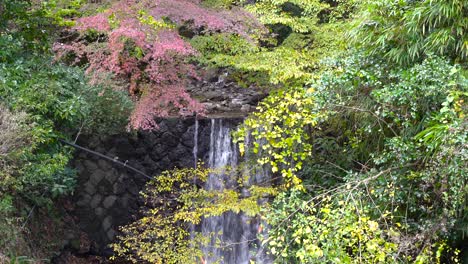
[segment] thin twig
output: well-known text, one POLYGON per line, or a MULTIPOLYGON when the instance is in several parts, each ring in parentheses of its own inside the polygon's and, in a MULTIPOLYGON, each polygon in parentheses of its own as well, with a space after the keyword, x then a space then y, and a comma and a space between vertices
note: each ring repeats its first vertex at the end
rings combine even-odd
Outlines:
POLYGON ((80 135, 81 135, 82 130, 84 126, 84 122, 83 121, 78 132, 77 133, 77 134, 73 143, 76 144, 78 140, 80 135))

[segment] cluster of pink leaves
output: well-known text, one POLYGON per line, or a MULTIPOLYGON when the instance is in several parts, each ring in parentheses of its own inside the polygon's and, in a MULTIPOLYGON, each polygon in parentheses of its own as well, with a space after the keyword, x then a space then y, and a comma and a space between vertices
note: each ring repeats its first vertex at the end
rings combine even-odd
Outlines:
POLYGON ((110 30, 110 26, 108 22, 108 14, 106 13, 102 13, 97 15, 88 17, 81 18, 79 22, 75 28, 80 31, 85 31, 89 29, 92 29, 103 32, 108 31, 110 30))
POLYGON ((247 14, 240 11, 233 12, 213 10, 201 7, 199 1, 193 0, 122 0, 114 5, 108 11, 92 16, 80 18, 73 29, 86 35, 91 30, 95 31, 100 35, 94 43, 88 43, 85 37, 71 43, 57 43, 53 46, 59 59, 70 54, 74 57, 73 63, 77 64, 85 62, 88 64, 87 73, 92 76, 93 81, 98 82, 101 75, 111 73, 117 78, 125 80, 129 83, 128 90, 130 95, 134 97, 137 104, 131 117, 129 127, 136 129, 152 129, 156 127, 154 116, 164 117, 176 111, 181 115, 203 114, 203 106, 191 98, 185 88, 188 77, 197 78, 194 66, 187 62, 188 58, 197 55, 195 50, 173 29, 156 29, 142 23, 138 20, 139 10, 146 10, 156 21, 166 18, 179 25, 187 25, 194 29, 200 29, 206 32, 228 32, 240 34, 246 34, 246 28, 239 20, 244 19, 247 14), (117 20, 115 27, 109 22, 112 15, 112 20, 117 20))
POLYGON ((257 21, 251 14, 246 12, 239 8, 234 8, 231 10, 216 10, 204 8, 200 6, 200 1, 180 0, 155 0, 149 6, 150 14, 157 19, 167 18, 179 25, 185 24, 194 29, 200 29, 206 32, 223 32, 236 33, 244 36, 248 30, 246 23, 248 21, 257 21))

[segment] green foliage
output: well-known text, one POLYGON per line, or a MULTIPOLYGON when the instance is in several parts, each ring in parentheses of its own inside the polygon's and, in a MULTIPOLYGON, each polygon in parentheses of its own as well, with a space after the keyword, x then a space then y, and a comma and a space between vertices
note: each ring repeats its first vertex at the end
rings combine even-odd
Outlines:
POLYGON ((42 7, 45 12, 45 17, 50 18, 56 25, 61 26, 72 26, 75 24, 72 19, 80 16, 80 10, 86 2, 85 0, 51 0, 42 2, 42 7))
POLYGON ((319 19, 318 15, 322 11, 330 6, 318 0, 282 0, 278 1, 272 0, 263 0, 261 1, 257 1, 255 4, 247 6, 247 9, 258 16, 263 24, 271 25, 282 24, 292 29, 292 31, 300 33, 308 33, 316 28, 319 19))
POLYGON ((50 30, 52 27, 50 19, 45 16, 45 10, 33 2, 21 0, 20 1, 12 0, 6 0, 0 3, 0 45, 4 44, 5 38, 10 40, 14 39, 14 44, 23 48, 42 51, 46 51, 48 48, 48 42, 50 30))
POLYGON ((256 73, 252 78, 262 78, 263 83, 258 80, 251 80, 251 83, 258 83, 258 85, 265 86, 269 83, 272 84, 287 84, 293 86, 301 85, 312 77, 311 70, 317 66, 318 62, 318 58, 330 52, 333 48, 342 49, 339 38, 332 38, 330 33, 338 33, 344 29, 338 25, 333 26, 324 26, 321 31, 317 31, 314 36, 299 34, 291 34, 283 43, 283 45, 273 49, 261 48, 235 36, 226 37, 221 35, 195 38, 193 41, 194 46, 204 55, 200 61, 211 66, 232 68, 248 77, 249 74, 256 73))
MULTIPOLYGON (((248 188, 252 196, 242 197, 236 190, 206 190, 201 187, 211 173, 219 173, 219 170, 206 169, 200 164, 197 169, 176 169, 164 172, 148 183, 142 194, 145 201, 145 206, 142 212, 143 217, 132 223, 121 228, 123 234, 117 243, 112 245, 117 254, 134 263, 141 261, 147 261, 153 263, 197 263, 202 260, 203 255, 201 250, 202 246, 210 241, 210 237, 204 237, 200 234, 192 234, 191 240, 190 225, 198 225, 203 217, 219 216, 227 212, 244 213, 250 216, 255 216, 261 211, 257 200, 277 193, 274 188, 252 186, 248 188)), ((232 175, 237 178, 237 173, 232 175)), ((214 237, 218 234, 210 234, 214 237)))
MULTIPOLYGON (((60 13, 55 1, 41 4, 31 1, 6 1, 0 2, 0 111, 0 127, 2 131, 0 138, 0 238, 0 262, 6 261, 13 263, 33 262, 32 258, 48 258, 51 251, 57 250, 55 240, 59 234, 55 225, 53 234, 48 233, 46 224, 56 221, 50 217, 53 199, 73 192, 76 180, 74 170, 68 168, 73 153, 71 149, 62 145, 58 139, 69 139, 83 132, 111 132, 124 127, 131 107, 131 101, 125 94, 114 90, 108 85, 96 86, 90 85, 81 70, 55 63, 49 51, 49 40, 53 29, 59 21, 57 16, 68 16, 70 13, 60 13), (33 233, 29 230, 38 219, 42 221, 33 233)), ((69 3, 76 9, 78 2, 69 3)))
POLYGON ((191 42, 201 54, 200 61, 211 66, 231 68, 240 73, 240 82, 254 83, 258 86, 268 86, 272 84, 277 84, 295 86, 302 85, 312 77, 311 71, 316 68, 320 59, 335 52, 343 50, 346 46, 341 37, 349 25, 341 22, 345 19, 344 13, 349 14, 354 8, 353 1, 343 1, 333 8, 319 1, 271 1, 258 1, 252 5, 246 5, 246 9, 252 11, 262 23, 270 27, 270 35, 263 34, 250 36, 251 39, 235 35, 221 34, 197 37, 191 42), (319 17, 326 13, 336 18, 332 23, 321 24, 319 17))
POLYGON ((0 64, 0 98, 8 103, 9 108, 26 113, 28 117, 25 122, 30 128, 27 134, 28 142, 16 156, 21 160, 22 165, 18 172, 21 176, 16 177, 16 185, 13 189, 21 190, 28 193, 34 189, 37 196, 47 190, 70 190, 72 181, 69 176, 58 176, 61 175, 71 175, 61 173, 71 157, 71 151, 60 144, 56 139, 70 136, 78 131, 89 132, 95 131, 104 132, 111 132, 116 129, 124 127, 126 123, 126 117, 131 109, 130 101, 126 95, 104 87, 94 86, 89 85, 81 70, 60 65, 54 65, 47 58, 39 57, 33 57, 26 61, 18 61, 0 64), (67 188, 55 186, 55 182, 61 186, 66 182, 67 188))
POLYGON ((296 186, 301 183, 296 174, 302 167, 303 163, 312 153, 313 146, 309 134, 305 132, 313 129, 326 118, 326 113, 321 111, 317 106, 315 99, 312 95, 313 91, 312 89, 306 91, 301 88, 297 88, 284 91, 282 90, 270 95, 267 99, 261 102, 257 112, 253 113, 249 119, 244 122, 244 127, 238 131, 237 141, 240 142, 240 150, 242 154, 244 150, 244 145, 243 141, 244 135, 250 131, 251 135, 259 142, 267 142, 264 144, 254 143, 253 151, 256 155, 260 153, 258 163, 262 165, 267 164, 271 166, 273 173, 280 172, 286 182, 287 186, 296 186))
MULTIPOLYGON (((34 1, 11 1, 7 0, 0 3, 0 156, 0 263, 29 263, 50 257, 50 252, 57 249, 57 224, 48 216, 52 212, 41 208, 51 208, 52 199, 73 192, 75 185, 75 172, 67 167, 72 156, 72 151, 58 142, 59 137, 66 139, 77 133, 81 126, 83 131, 98 128, 97 124, 103 119, 99 114, 123 114, 130 103, 127 98, 112 90, 89 85, 80 69, 66 67, 53 62, 49 52, 49 39, 56 24, 48 9, 34 1), (123 102, 118 108, 108 107, 110 99, 114 103, 123 102), (54 223, 54 234, 49 233, 47 223, 54 223), (42 221, 34 231, 29 229, 36 225, 36 221, 42 221)), ((120 116, 111 119, 102 125, 115 123, 120 116)), ((103 131, 113 127, 99 128, 103 131)))
MULTIPOLYGON (((467 229, 468 133, 467 113, 468 85, 466 68, 467 46, 466 0, 405 1, 369 0, 365 1, 273 0, 247 1, 208 0, 201 3, 208 7, 233 9, 243 6, 252 12, 269 30, 270 35, 261 30, 239 34, 214 32, 198 34, 189 41, 201 55, 197 58, 204 66, 229 68, 241 84, 267 87, 273 90, 236 133, 241 152, 245 152, 244 136, 251 133, 256 163, 271 169, 280 178, 273 187, 244 186, 241 179, 238 185, 249 189, 250 196, 244 197, 235 190, 209 191, 201 188, 212 170, 200 168, 168 171, 149 182, 143 194, 145 205, 138 220, 122 228, 122 237, 113 247, 119 255, 133 262, 170 263, 202 262, 201 247, 212 238, 189 232, 190 226, 197 225, 202 217, 219 216, 228 212, 265 216, 269 226, 268 236, 262 238, 278 263, 458 263, 456 245, 460 244, 467 229), (271 205, 257 202, 276 195, 271 205), (353 27, 350 44, 343 35, 353 27), (359 3, 360 11, 349 23, 359 3)), ((0 129, 0 238, 0 248, 14 248, 25 243, 12 240, 16 237, 22 239, 16 203, 46 205, 50 198, 72 192, 74 184, 73 171, 66 168, 73 152, 59 144, 58 139, 73 137, 80 133, 103 133, 121 129, 132 107, 126 94, 116 91, 111 81, 98 86, 89 84, 80 69, 55 64, 47 56, 49 31, 58 25, 72 25, 70 17, 78 17, 84 1, 49 1, 37 6, 33 2, 5 0, 0 3, 0 129)), ((173 24, 153 19, 142 9, 135 18, 154 29, 173 28, 173 24)), ((127 51, 133 59, 145 56, 143 50, 127 44, 127 51)), ((118 23, 110 16, 111 28, 118 23)))
MULTIPOLYGON (((302 177, 309 196, 295 196, 296 201, 289 201, 290 197, 280 195, 270 210, 267 218, 272 227, 269 237, 273 243, 270 251, 282 261, 295 262, 321 263, 325 261, 398 263, 431 261, 436 262, 442 261, 441 256, 455 261, 456 250, 451 250, 444 240, 456 241, 467 225, 465 200, 467 196, 466 118, 466 92, 468 88, 465 73, 458 65, 452 65, 438 57, 430 56, 424 61, 409 68, 392 68, 380 65, 378 60, 360 60, 359 56, 328 63, 327 68, 316 81, 312 82, 309 90, 302 89, 305 96, 298 97, 291 107, 284 107, 289 100, 284 94, 272 95, 277 104, 260 104, 258 112, 245 122, 246 129, 255 129, 254 138, 264 139, 263 152, 259 152, 261 162, 283 157, 267 150, 276 148, 278 140, 265 140, 265 135, 274 135, 278 129, 290 128, 287 121, 289 116, 300 125, 290 130, 291 134, 277 136, 280 142, 292 137, 302 144, 280 146, 297 156, 304 155, 304 164, 311 167, 302 172, 297 169, 293 172, 302 177), (329 170, 323 162, 331 163, 353 153, 354 160, 350 163, 343 163, 345 175, 324 185, 309 179, 314 174, 329 170), (325 135, 320 129, 329 131, 339 129, 348 137, 343 143, 338 136, 333 146, 340 149, 334 153, 337 157, 328 156, 321 141, 317 139, 325 135), (314 113, 323 113, 312 129, 300 122, 314 113), (314 154, 314 148, 319 150, 319 154, 314 154), (325 214, 320 208, 328 208, 325 214)), ((278 163, 287 168, 289 159, 285 158, 278 163)))
POLYGON ((1 236, 0 241, 0 245, 2 249, 0 253, 0 262, 5 263, 21 263, 21 259, 27 260, 28 258, 24 256, 18 255, 15 253, 23 251, 24 252, 28 250, 23 248, 18 248, 18 245, 26 244, 25 241, 20 241, 24 238, 22 237, 20 223, 21 225, 20 219, 16 218, 5 217, 4 212, 0 212, 0 214, 2 217, 0 221, 0 234, 1 236))
MULTIPOLYGON (((347 45, 343 35, 350 25, 347 21, 356 7, 355 1, 339 1, 337 6, 330 6, 328 1, 273 1, 265 0, 246 5, 270 29, 273 36, 250 37, 225 34, 217 34, 194 37, 192 44, 202 55, 200 61, 206 65, 233 68, 243 81, 252 77, 261 85, 276 88, 245 121, 236 137, 243 154, 245 134, 251 134, 255 140, 252 150, 258 164, 267 166, 282 179, 272 190, 282 191, 270 206, 262 207, 270 227, 268 237, 263 238, 278 263, 457 263, 458 251, 453 246, 460 241, 467 227, 467 150, 466 94, 468 89, 465 65, 466 57, 466 22, 462 14, 466 7, 464 1, 368 1, 361 3, 362 13, 355 19, 352 45, 347 45)), ((202 216, 218 215, 226 210, 239 211, 250 207, 252 215, 260 209, 253 202, 243 206, 234 190, 213 194, 203 190, 176 194, 178 204, 169 207, 184 208, 179 219, 197 219, 202 216), (202 204, 209 198, 217 200, 216 205, 202 204)), ((133 240, 124 253, 129 254, 141 240, 133 240)), ((125 239, 131 239, 145 229, 133 229, 125 239)), ((168 229, 167 225, 178 221, 174 219, 152 231, 168 229)), ((174 190, 172 182, 165 191, 174 190)), ((167 217, 156 210, 157 217, 167 217)), ((140 222, 138 228, 149 228, 140 222)), ((154 196, 160 198, 162 188, 154 196)))
POLYGON ((387 224, 392 220, 384 215, 378 219, 372 219, 369 205, 360 200, 359 194, 354 194, 349 190, 339 195, 326 193, 313 197, 303 197, 304 195, 296 191, 279 195, 272 205, 272 209, 267 213, 268 223, 273 227, 269 233, 271 237, 267 241, 271 253, 277 256, 277 261, 287 263, 323 263, 327 262, 340 263, 396 263, 397 248, 396 240, 399 235, 399 230, 394 228, 387 229, 383 223, 382 227, 377 220, 387 224))
POLYGON ((457 67, 447 64, 442 58, 435 58, 431 56, 420 64, 416 65, 408 70, 400 70, 390 75, 389 78, 395 78, 394 82, 379 89, 372 90, 372 95, 381 105, 377 113, 384 118, 393 119, 393 122, 407 128, 413 125, 415 121, 422 121, 426 116, 437 108, 447 95, 447 92, 455 88, 458 80, 457 67))
POLYGON ((258 47, 257 47, 247 40, 237 35, 225 33, 218 34, 208 35, 203 35, 195 36, 191 41, 192 46, 198 50, 202 54, 207 63, 211 60, 213 60, 216 55, 223 54, 228 56, 243 55, 254 52, 258 51, 258 47))
MULTIPOLYGON (((143 25, 147 25, 151 26, 154 30, 168 29, 172 29, 176 27, 176 25, 167 21, 161 20, 157 20, 152 16, 148 14, 149 13, 144 10, 140 10, 138 13, 139 16, 138 19, 143 25)), ((118 27, 118 23, 117 21, 113 21, 115 18, 115 14, 114 14, 109 18, 111 21, 110 23, 112 28, 116 28, 118 27)))
POLYGON ((200 216, 186 217, 185 213, 191 213, 191 206, 195 201, 186 198, 193 196, 197 193, 197 186, 193 182, 197 180, 203 181, 207 179, 209 171, 201 169, 183 169, 181 170, 167 171, 148 183, 146 190, 142 193, 145 200, 146 209, 143 213, 143 217, 136 221, 128 225, 121 228, 123 235, 119 237, 119 243, 113 244, 113 248, 116 253, 135 263, 142 260, 154 263, 191 263, 196 261, 197 257, 201 256, 200 250, 193 247, 188 239, 190 235, 188 231, 188 226, 191 222, 198 221, 200 216))
POLYGON ((403 1, 395 0, 389 1, 381 0, 366 2, 363 6, 363 12, 359 15, 358 24, 353 34, 353 38, 357 45, 364 48, 372 55, 382 55, 391 62, 407 65, 421 60, 431 53, 449 57, 461 63, 465 62, 468 54, 467 33, 468 23, 466 19, 466 11, 468 7, 467 1, 459 0, 411 1, 403 1))

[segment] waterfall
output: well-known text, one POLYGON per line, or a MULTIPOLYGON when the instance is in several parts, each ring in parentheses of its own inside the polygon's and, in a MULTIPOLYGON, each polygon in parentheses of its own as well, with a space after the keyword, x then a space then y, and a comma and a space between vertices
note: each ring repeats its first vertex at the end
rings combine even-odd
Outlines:
POLYGON ((198 138, 199 122, 197 118, 195 118, 195 122, 194 137, 193 157, 194 159, 194 168, 197 168, 198 158, 198 138))
MULTIPOLYGON (((211 237, 211 241, 207 245, 202 248, 204 256, 205 263, 242 264, 248 264, 251 260, 255 260, 255 263, 271 263, 265 255, 256 235, 260 232, 265 233, 259 227, 259 219, 249 217, 242 213, 238 214, 229 212, 220 216, 201 219, 201 232, 204 237, 211 237)), ((232 142, 231 133, 231 129, 228 124, 223 124, 223 119, 211 119, 210 145, 208 165, 217 172, 210 174, 205 185, 206 190, 217 190, 221 191, 226 188, 234 188, 238 186, 236 169, 239 165, 239 158, 238 147, 232 142)), ((265 172, 262 170, 253 169, 247 172, 251 176, 246 186, 265 180, 265 172)), ((248 196, 248 192, 245 188, 242 193, 248 196)), ((251 137, 246 138, 248 144, 251 137)), ((244 174, 247 169, 243 169, 244 174)))

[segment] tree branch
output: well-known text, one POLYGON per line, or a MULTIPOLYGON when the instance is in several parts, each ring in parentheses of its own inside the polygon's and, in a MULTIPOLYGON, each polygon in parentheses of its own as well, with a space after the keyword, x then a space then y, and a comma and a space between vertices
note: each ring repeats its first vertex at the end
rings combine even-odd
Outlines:
POLYGON ((124 163, 116 159, 97 152, 70 142, 60 139, 59 140, 59 141, 65 144, 75 148, 92 154, 109 161, 120 165, 131 170, 132 171, 137 173, 151 180, 154 178, 137 169, 127 164, 127 162, 124 163))

